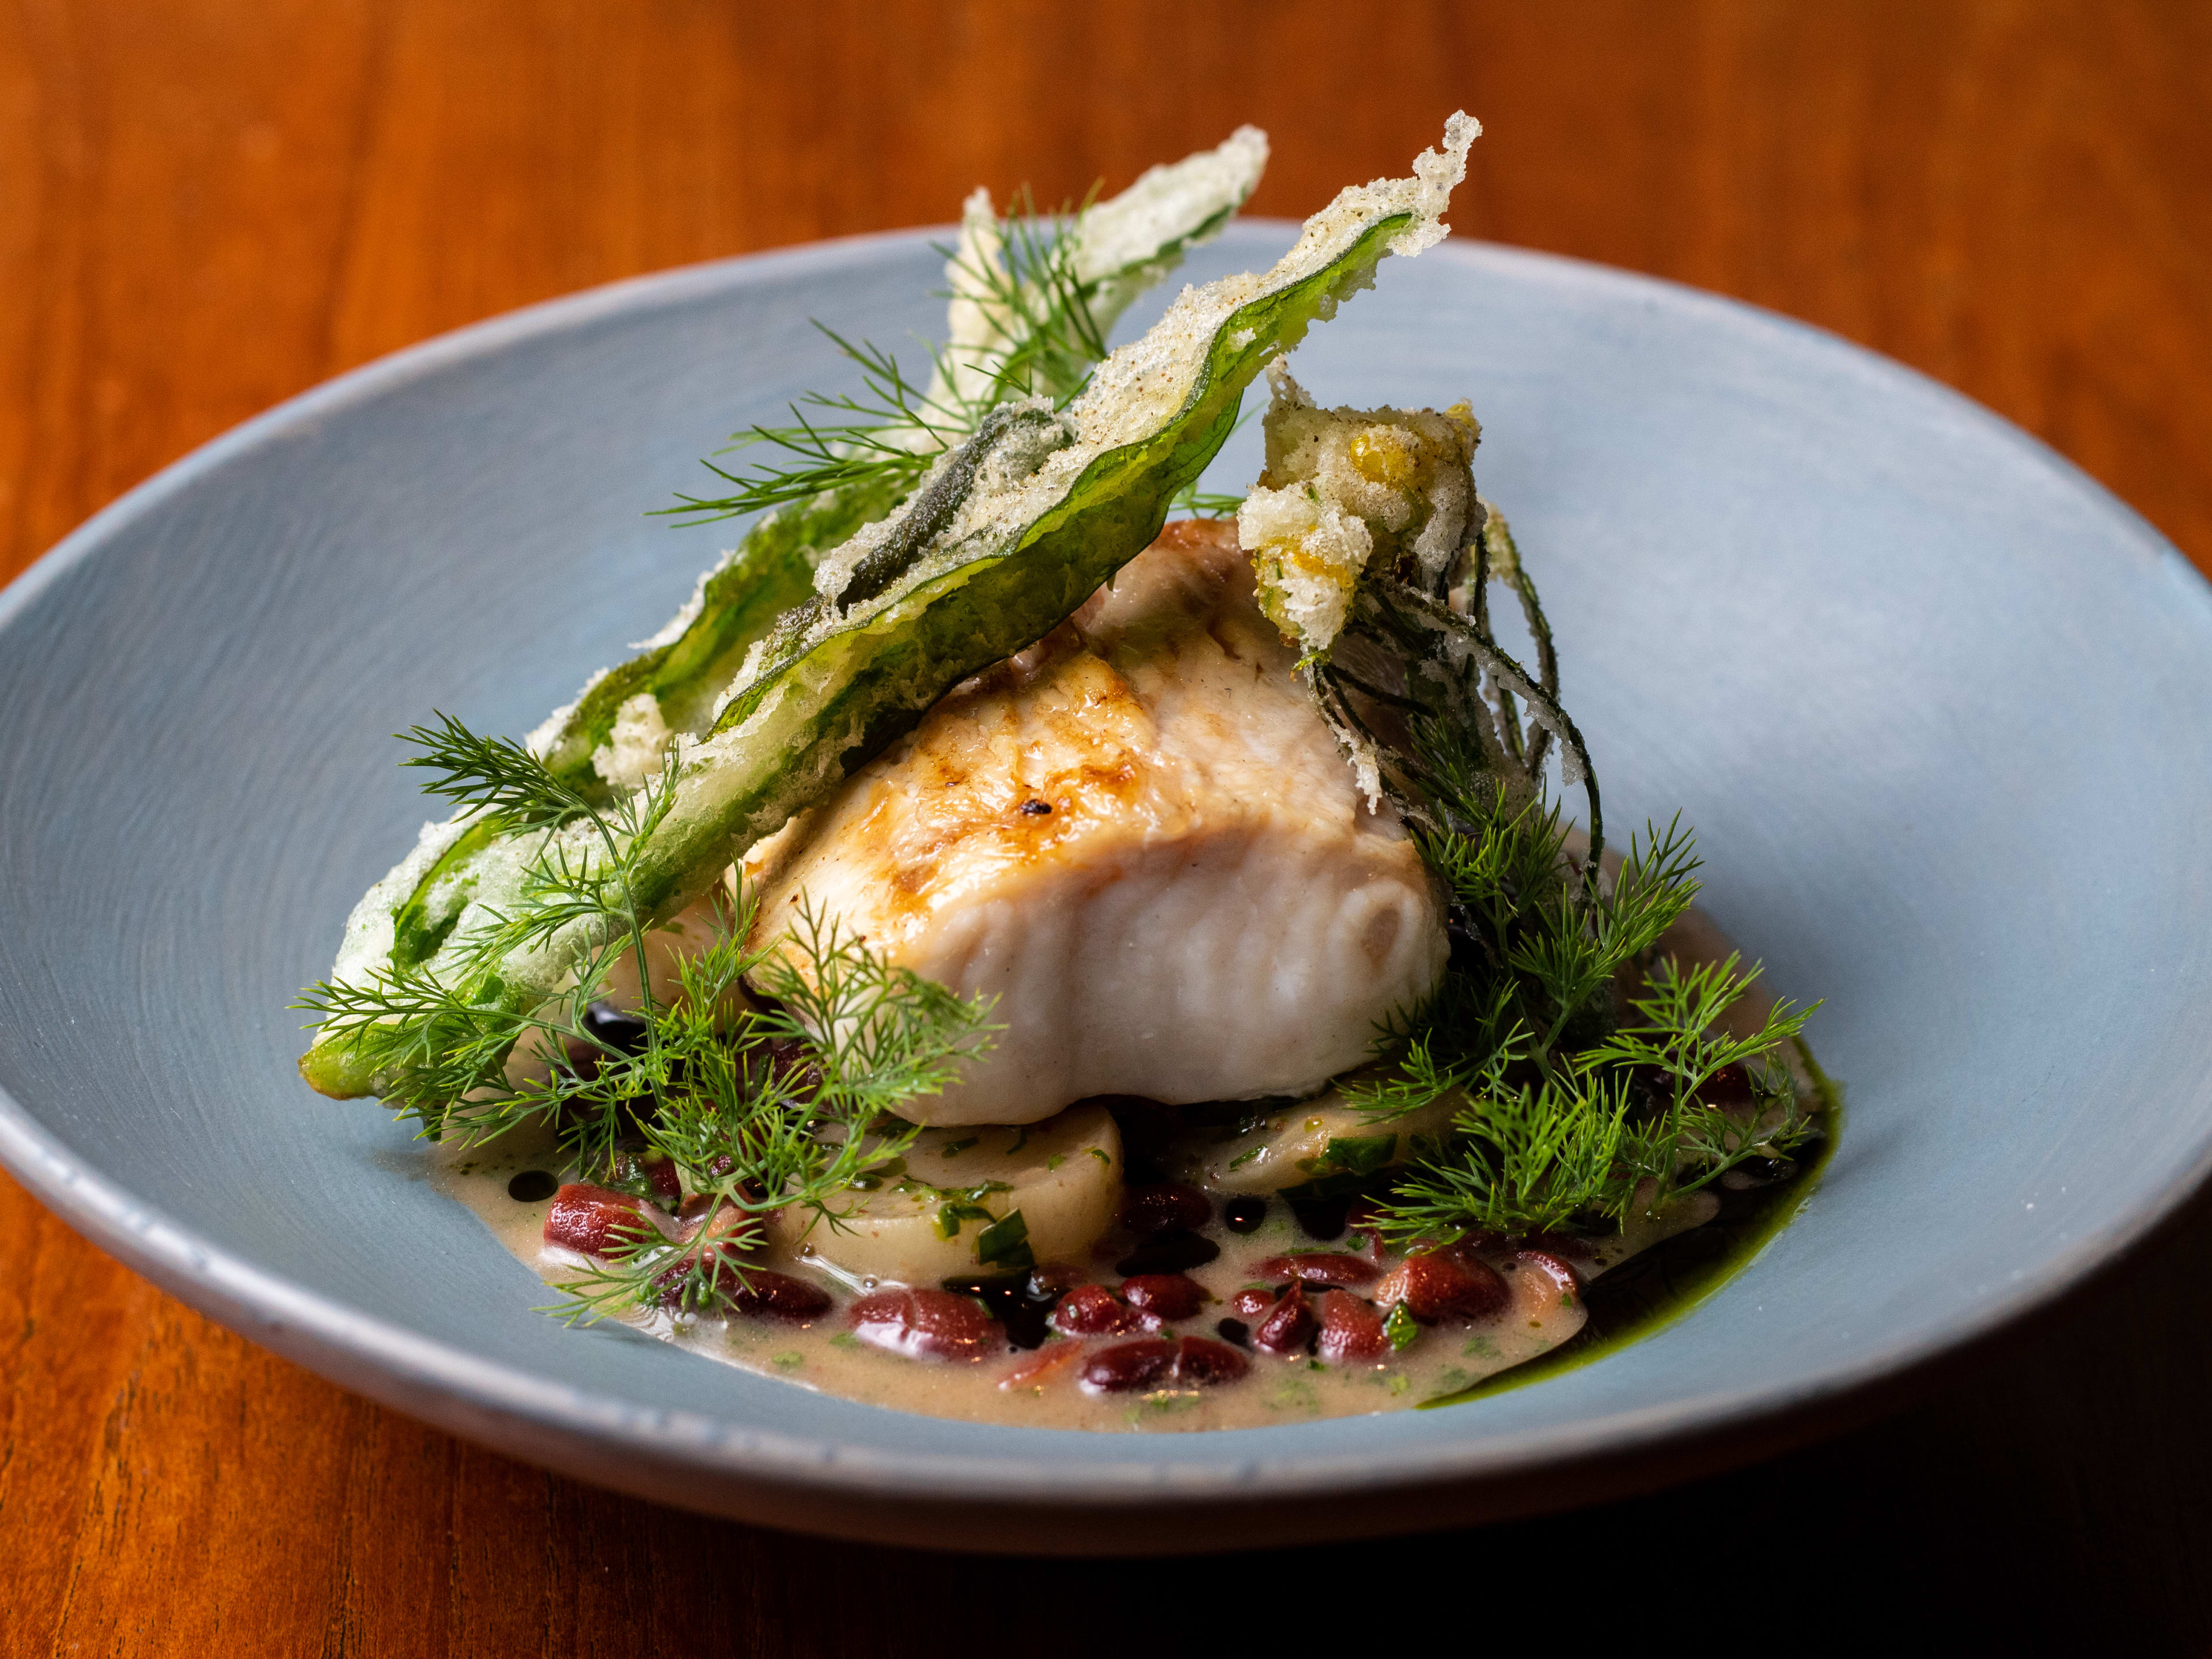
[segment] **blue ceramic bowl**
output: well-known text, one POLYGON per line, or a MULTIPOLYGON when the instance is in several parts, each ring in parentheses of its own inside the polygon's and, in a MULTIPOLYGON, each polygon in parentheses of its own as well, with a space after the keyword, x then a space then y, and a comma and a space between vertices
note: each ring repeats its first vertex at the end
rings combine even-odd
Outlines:
MULTIPOLYGON (((460 332, 349 375, 241 427, 100 514, 0 599, 0 1157, 85 1235, 212 1316, 340 1382, 458 1432, 597 1481, 744 1518, 890 1540, 1039 1549, 1161 1548, 1339 1535, 1572 1501, 1774 1444, 2057 1296, 2172 1211, 2212 1158, 2212 608, 2204 583, 2138 518, 2046 449, 1950 392, 1808 327, 1652 280, 1466 242, 1399 262, 1300 352, 1298 373, 1324 401, 1442 404, 1469 396, 1488 428, 1478 470, 1538 570, 1616 825, 1683 811, 1709 858, 1708 908, 1789 995, 1828 999, 1811 1035, 1850 1097, 1849 1132, 1807 1211, 1737 1279, 1680 1322, 1585 1368, 1463 1407, 1207 1435, 1117 1437, 976 1426, 860 1406, 720 1367, 614 1327, 575 1333, 535 1313, 536 1280, 421 1177, 408 1135, 371 1103, 329 1103, 296 1081, 295 988, 325 972, 346 911, 428 815, 387 735, 437 708, 519 733, 669 615, 729 529, 676 531, 641 513, 702 480, 695 457, 809 386, 842 383, 810 315, 890 342, 935 327, 938 261, 918 234, 801 249, 617 285, 460 332)), ((1233 229, 1190 274, 1266 264, 1289 231, 1265 223, 1233 229)), ((1251 432, 1216 477, 1249 477, 1251 432)))

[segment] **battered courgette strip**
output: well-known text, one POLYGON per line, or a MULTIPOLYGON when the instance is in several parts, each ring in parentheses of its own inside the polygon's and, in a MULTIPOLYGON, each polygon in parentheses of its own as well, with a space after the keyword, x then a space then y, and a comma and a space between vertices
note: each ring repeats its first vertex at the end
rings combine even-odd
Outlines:
MULTIPOLYGON (((948 337, 911 422, 873 433, 870 442, 927 457, 950 446, 962 424, 977 425, 1023 386, 1059 402, 1073 394, 1104 350, 1103 338, 1132 301, 1174 268, 1188 248, 1219 230, 1255 188, 1268 159, 1265 134, 1247 125, 1217 148, 1147 171, 1127 190, 1076 215, 1051 256, 1008 260, 1006 238, 1040 239, 1033 221, 1002 223, 986 190, 970 195, 947 265, 948 337), (1073 316, 1081 349, 1052 347, 1038 337, 1073 316), (1040 291, 1036 270, 1073 291, 1040 291)), ((736 548, 704 577, 684 608, 631 659, 597 676, 528 741, 560 783, 602 807, 634 788, 670 738, 705 731, 750 647, 811 592, 817 559, 893 510, 908 488, 897 477, 876 472, 775 507, 756 520, 736 548)), ((495 819, 465 815, 428 829, 415 854, 374 889, 349 921, 337 975, 356 977, 385 965, 405 970, 428 961, 451 936, 481 884, 480 859, 505 833, 495 819)))
MULTIPOLYGON (((1255 188, 1267 160, 1265 135, 1245 126, 1218 148, 1150 170, 1121 195, 1085 209, 1068 228, 1069 258, 1042 262, 1075 293, 1046 295, 1010 276, 1002 244, 1008 233, 982 190, 965 204, 961 234, 948 262, 948 339, 910 424, 878 434, 872 441, 928 456, 950 446, 946 430, 972 425, 1018 387, 1060 401, 1074 392, 1103 348, 1073 362, 1054 352, 1032 356, 1040 323, 1057 306, 1079 313, 1084 331, 1102 338, 1133 300, 1175 267, 1188 247, 1218 230, 1255 188)), ((612 798, 595 762, 608 744, 624 705, 649 692, 667 732, 696 734, 704 727, 750 646, 787 609, 807 597, 815 559, 890 512, 902 492, 877 478, 778 508, 756 522, 735 552, 704 580, 693 601, 636 657, 598 678, 531 743, 559 780, 598 799, 612 798)))
MULTIPOLYGON (((733 857, 835 787, 963 678, 1040 639, 1157 535, 1174 494, 1197 478, 1230 434, 1249 381, 1371 278, 1384 256, 1418 253, 1445 236, 1442 217, 1479 126, 1458 113, 1447 125, 1443 147, 1416 159, 1413 177, 1350 188, 1307 222, 1296 245, 1272 270, 1187 289, 1155 328, 1102 363, 1085 392, 1062 411, 1042 398, 1018 406, 943 459, 907 504, 818 562, 812 596, 755 646, 705 738, 679 744, 672 781, 625 853, 629 894, 656 924, 707 891, 733 857), (936 521, 917 535, 903 521, 921 512, 936 521), (960 477, 955 501, 937 486, 960 477)), ((489 963, 471 944, 516 904, 535 860, 508 842, 479 854, 477 883, 454 936, 425 964, 429 974, 495 1018, 524 1013, 552 997, 609 932, 606 917, 583 917, 489 963)), ((310 1049, 301 1071, 322 1091, 346 1096, 375 1090, 380 1078, 343 1036, 310 1049)), ((573 827, 551 837, 571 860, 593 858, 586 831, 573 827)))

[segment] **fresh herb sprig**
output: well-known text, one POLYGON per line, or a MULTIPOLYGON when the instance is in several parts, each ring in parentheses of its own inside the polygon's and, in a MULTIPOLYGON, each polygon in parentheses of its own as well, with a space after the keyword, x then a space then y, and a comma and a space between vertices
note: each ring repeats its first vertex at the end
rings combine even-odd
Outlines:
POLYGON ((1633 840, 1626 865, 1612 880, 1587 884, 1568 855, 1558 811, 1536 801, 1512 809, 1500 789, 1480 832, 1423 831, 1423 849, 1451 890, 1455 957, 1432 1004, 1387 1036, 1390 1060, 1379 1074, 1346 1092, 1376 1121, 1456 1102, 1448 1133, 1396 1182, 1376 1224, 1399 1243, 1449 1239, 1471 1231, 1515 1234, 1625 1224, 1636 1209, 1654 1212, 1754 1157, 1786 1158, 1817 1133, 1782 1056, 1813 1011, 1778 1002, 1749 1036, 1727 1036, 1721 1023, 1756 978, 1735 957, 1688 968, 1654 949, 1696 893, 1692 844, 1677 824, 1633 840), (1749 1103, 1708 1100, 1703 1093, 1733 1067, 1749 1081, 1749 1103), (1616 982, 1639 975, 1643 985, 1615 1011, 1616 982))
POLYGON ((383 969, 362 981, 324 981, 295 1005, 318 1015, 328 1040, 356 1045, 392 1080, 386 1097, 429 1137, 473 1145, 529 1124, 553 1127, 568 1164, 605 1181, 623 1168, 669 1159, 690 1201, 680 1237, 641 1213, 606 1263, 571 1280, 558 1315, 586 1321, 648 1302, 691 1313, 727 1310, 747 1289, 746 1254, 760 1243, 768 1212, 793 1206, 840 1226, 854 1186, 902 1158, 917 1131, 896 1115, 908 1101, 941 1090, 990 1037, 987 1008, 891 964, 805 902, 787 933, 757 946, 750 896, 716 901, 709 940, 675 963, 676 988, 665 1000, 653 989, 646 917, 635 896, 632 847, 668 807, 668 773, 614 807, 593 807, 518 744, 483 737, 445 715, 404 738, 423 752, 404 763, 432 771, 428 791, 539 836, 520 903, 476 925, 453 984, 416 969, 383 969), (510 951, 554 937, 580 916, 604 917, 603 941, 581 954, 565 994, 530 1015, 501 1009, 478 982, 510 951), (623 954, 635 962, 640 1041, 615 1042, 591 1014, 623 954))
POLYGON ((1450 1140, 1399 1182, 1379 1224, 1386 1235, 1403 1243, 1449 1240, 1472 1230, 1498 1234, 1554 1231, 1590 1211, 1620 1221, 1634 1180, 1622 1158, 1629 1103, 1624 1080, 1565 1070, 1531 1079, 1519 1066, 1525 1054, 1516 1041, 1494 1052, 1471 1079, 1466 1103, 1453 1120, 1450 1140))
POLYGON ((1670 955, 1652 961, 1640 992, 1627 998, 1627 1017, 1609 1036, 1577 1058, 1583 1068, 1641 1077, 1656 1103, 1656 1114, 1631 1131, 1624 1157, 1638 1182, 1650 1182, 1652 1207, 1699 1189, 1753 1157, 1786 1158, 1818 1134, 1818 1127, 1801 1102, 1785 1055, 1818 1004, 1801 1008, 1784 1000, 1771 1006, 1758 1030, 1741 1036, 1728 1036, 1722 1022, 1748 992, 1758 975, 1733 953, 1723 961, 1684 967, 1670 955), (1708 1103, 1700 1093, 1731 1068, 1740 1072, 1752 1095, 1748 1109, 1708 1103))
POLYGON ((1209 519, 1232 519, 1245 500, 1244 496, 1204 490, 1195 482, 1172 498, 1170 511, 1209 519))
POLYGON ((1447 1106, 1450 1126, 1392 1185, 1376 1217, 1382 1232, 1404 1244, 1448 1240, 1474 1231, 1510 1234, 1618 1226, 1701 1188, 1753 1157, 1785 1158, 1816 1133, 1781 1056, 1814 1010, 1778 1004, 1752 1036, 1728 1037, 1719 1024, 1755 978, 1735 958, 1686 969, 1658 947, 1698 891, 1693 839, 1678 821, 1632 837, 1620 869, 1608 877, 1598 858, 1596 785, 1581 737, 1559 701, 1556 659, 1539 599, 1502 519, 1493 514, 1471 549, 1464 589, 1447 603, 1388 570, 1364 577, 1354 593, 1350 652, 1321 653, 1303 665, 1318 703, 1354 757, 1369 758, 1448 896, 1453 957, 1431 1003, 1382 1033, 1378 1067, 1345 1090, 1349 1101, 1377 1123, 1447 1106), (1493 579, 1513 589, 1539 647, 1533 675, 1491 638, 1486 589, 1493 579), (1589 848, 1577 854, 1542 775, 1555 742, 1566 777, 1584 786, 1593 814, 1589 848), (1717 1079, 1735 1067, 1749 1080, 1749 1102, 1708 1099, 1717 1079), (1378 660, 1393 684, 1376 684, 1378 660))
POLYGON ((556 1316, 586 1322, 649 1304, 684 1315, 731 1312, 750 1285, 745 1257, 763 1243, 769 1214, 793 1208, 837 1231, 861 1193, 901 1169, 920 1129, 896 1115, 915 1097, 938 1092, 988 1037, 984 1009, 873 954, 805 904, 783 949, 747 951, 734 925, 700 955, 679 963, 680 989, 668 1007, 647 1012, 668 1067, 657 1115, 638 1123, 641 1162, 672 1161, 686 1197, 687 1231, 673 1239, 642 1214, 602 1264, 567 1279, 556 1316), (731 1012, 728 1000, 748 975, 770 1001, 731 1012))
POLYGON ((901 496, 913 490, 938 457, 974 434, 989 410, 1004 402, 1041 396, 1061 408, 1080 393, 1109 350, 1093 307, 1121 272, 1086 281, 1078 269, 1079 207, 1041 214, 1024 189, 1014 210, 984 238, 965 237, 957 247, 936 246, 957 286, 937 297, 964 300, 981 312, 989 343, 964 348, 922 343, 932 371, 926 383, 911 380, 894 356, 867 341, 853 341, 817 322, 815 325, 860 374, 860 393, 807 393, 792 406, 789 424, 757 424, 734 437, 719 456, 763 445, 781 455, 739 472, 710 457, 703 464, 733 489, 720 496, 679 495, 680 505, 659 510, 691 524, 735 516, 845 489, 887 488, 901 496))
POLYGON ((524 867, 513 905, 485 910, 452 945, 455 962, 435 977, 424 967, 387 964, 358 978, 320 981, 293 1005, 318 1016, 319 1040, 337 1043, 386 1079, 386 1097, 435 1136, 481 1121, 485 1134, 561 1111, 562 1089, 534 1077, 510 1085, 511 1058, 554 1066, 574 1042, 611 1063, 617 1051, 587 1028, 584 1015, 622 955, 630 955, 641 985, 650 997, 647 915, 635 897, 637 849, 673 804, 674 756, 635 793, 597 807, 519 744, 478 734, 441 713, 434 726, 411 728, 399 738, 422 751, 400 763, 433 773, 423 790, 498 820, 515 835, 524 867), (543 946, 580 921, 590 926, 566 992, 529 1012, 502 1009, 488 993, 495 988, 498 964, 513 953, 543 946))

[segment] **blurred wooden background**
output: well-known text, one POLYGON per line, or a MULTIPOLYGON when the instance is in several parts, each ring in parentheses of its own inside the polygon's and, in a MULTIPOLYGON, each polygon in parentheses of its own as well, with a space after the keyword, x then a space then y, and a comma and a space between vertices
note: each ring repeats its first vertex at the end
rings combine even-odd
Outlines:
MULTIPOLYGON (((331 374, 440 331, 574 289, 668 265, 846 233, 945 220, 974 183, 1071 197, 1259 122, 1275 149, 1255 211, 1301 216, 1346 182, 1398 170, 1463 105, 1487 125, 1452 219, 1460 231, 1656 272, 1805 317, 1945 380, 2054 444, 2212 568, 2212 12, 2201 0, 1616 0, 1440 3, 757 5, 731 0, 9 0, 0 7, 0 580, 15 574, 103 503, 227 427, 331 374)), ((211 1326, 107 1261, 1 1179, 0 1651, 14 1654, 939 1653, 1013 1638, 1070 1654, 1182 1648, 1208 1630, 1265 1642, 1334 1614, 1411 1638, 1432 1593, 1469 1628, 1501 1614, 1576 1645, 1680 1632, 1723 1651, 1948 1634, 1972 1650, 2203 1651, 2212 1638, 2212 1440, 2203 1423, 2212 1206, 2195 1212, 2069 1310, 1905 1414, 1778 1461, 1607 1510, 1454 1535, 1178 1565, 1000 1564, 800 1540, 615 1498, 485 1454, 346 1395, 211 1326)))

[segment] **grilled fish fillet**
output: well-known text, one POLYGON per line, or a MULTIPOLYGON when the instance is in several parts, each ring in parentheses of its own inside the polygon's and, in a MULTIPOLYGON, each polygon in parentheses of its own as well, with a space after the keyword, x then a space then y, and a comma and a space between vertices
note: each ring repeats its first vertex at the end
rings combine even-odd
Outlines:
POLYGON ((1308 1093, 1366 1056, 1377 1020, 1421 999, 1442 972, 1447 951, 1438 893, 1389 806, 1373 812, 1292 671, 1293 654, 1256 608, 1251 568, 1229 522, 1175 523, 1048 639, 947 696, 915 732, 857 773, 837 795, 747 860, 761 902, 756 944, 781 931, 805 898, 894 960, 963 994, 995 997, 996 1041, 943 1096, 915 1101, 911 1115, 930 1125, 1027 1124, 1085 1097, 1120 1093, 1176 1103, 1308 1093))

